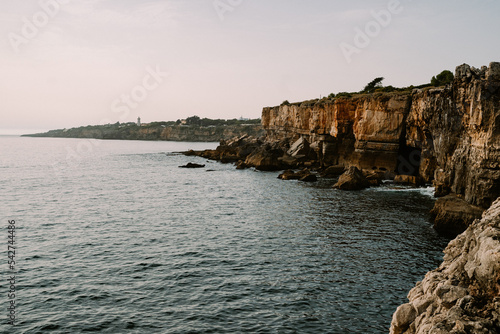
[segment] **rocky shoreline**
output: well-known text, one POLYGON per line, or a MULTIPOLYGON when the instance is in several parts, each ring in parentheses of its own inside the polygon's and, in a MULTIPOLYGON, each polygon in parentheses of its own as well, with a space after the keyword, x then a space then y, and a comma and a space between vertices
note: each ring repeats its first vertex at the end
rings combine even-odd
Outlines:
POLYGON ((439 197, 432 212, 434 226, 439 232, 453 236, 461 233, 491 205, 500 195, 500 63, 492 63, 478 70, 465 64, 457 67, 453 84, 438 88, 415 89, 410 92, 361 94, 350 97, 324 99, 264 108, 262 114, 262 125, 267 135, 258 138, 246 135, 226 141, 222 141, 217 149, 198 152, 192 151, 185 153, 228 163, 235 163, 239 169, 251 167, 264 171, 307 169, 321 174, 341 175, 337 189, 355 190, 378 185, 384 180, 392 180, 397 183, 415 186, 430 184, 435 186, 435 196, 439 197))
POLYGON ((436 203, 431 215, 436 230, 451 237, 459 236, 447 246, 443 265, 429 273, 409 294, 410 303, 400 306, 394 315, 390 331, 394 334, 455 333, 500 333, 500 81, 500 63, 495 62, 478 70, 465 64, 456 68, 454 82, 450 85, 438 88, 415 89, 410 92, 363 94, 351 97, 310 101, 263 109, 262 123, 267 135, 258 138, 246 135, 221 143, 217 150, 191 151, 185 153, 236 165, 239 169, 252 167, 264 171, 286 170, 280 177, 284 180, 295 179, 314 182, 316 177, 339 177, 334 187, 343 190, 358 190, 378 185, 384 180, 392 180, 396 183, 414 186, 432 184, 435 188, 436 203))
POLYGON ((409 303, 400 306, 393 316, 390 330, 390 334, 443 334, 447 333, 462 334, 468 333, 495 334, 500 332, 500 198, 484 214, 481 220, 477 220, 447 246, 443 262, 440 267, 426 274, 425 278, 414 287, 408 294, 409 303))

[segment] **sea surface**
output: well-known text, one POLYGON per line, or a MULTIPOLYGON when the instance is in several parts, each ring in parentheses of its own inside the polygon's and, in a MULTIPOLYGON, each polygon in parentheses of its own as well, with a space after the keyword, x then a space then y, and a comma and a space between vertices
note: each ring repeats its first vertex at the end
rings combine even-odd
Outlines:
POLYGON ((189 149, 215 148, 216 143, 190 143, 13 137, 3 136, 0 140, 0 192, 2 235, 1 333, 383 333, 387 333, 396 306, 406 302, 407 292, 430 270, 438 266, 448 240, 438 236, 430 225, 428 211, 433 207, 432 189, 396 188, 390 184, 358 192, 344 192, 332 189, 335 179, 324 179, 316 183, 277 180, 278 173, 236 169, 232 166, 174 153, 189 149), (8 325, 8 282, 11 272, 7 264, 8 220, 15 220, 15 308, 16 326, 8 325), (177 167, 190 162, 206 164, 205 169, 184 169, 177 167))

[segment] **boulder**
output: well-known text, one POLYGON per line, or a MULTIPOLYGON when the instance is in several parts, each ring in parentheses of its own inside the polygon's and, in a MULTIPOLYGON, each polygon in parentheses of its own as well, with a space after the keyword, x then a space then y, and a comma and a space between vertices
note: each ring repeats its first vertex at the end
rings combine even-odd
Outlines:
POLYGON ((355 166, 350 166, 345 173, 340 176, 338 181, 333 187, 337 189, 344 190, 361 190, 370 187, 370 182, 366 179, 361 171, 355 166))
POLYGON ((279 179, 286 180, 291 180, 298 179, 300 178, 298 174, 299 173, 296 173, 292 170, 285 170, 283 173, 278 176, 279 179))
POLYGON ((310 174, 306 175, 299 179, 299 181, 306 182, 316 182, 317 180, 317 176, 315 174, 309 173, 310 174))
POLYGON ((403 333, 408 329, 410 325, 415 319, 417 315, 417 311, 414 306, 408 303, 403 305, 399 306, 393 316, 392 321, 391 334, 399 334, 403 333))
POLYGON ((434 224, 434 228, 441 234, 453 237, 465 231, 470 224, 476 219, 481 218, 484 209, 470 204, 461 198, 453 194, 450 194, 437 200, 431 212, 431 219, 434 224))
POLYGON ((258 147, 262 145, 262 140, 246 135, 243 136, 237 137, 227 141, 223 140, 221 141, 219 146, 214 150, 195 151, 191 150, 184 152, 185 155, 190 156, 200 156, 212 160, 216 160, 225 163, 231 163, 246 159, 248 155, 255 151, 258 147))
POLYGON ((318 181, 316 175, 311 173, 308 169, 306 169, 296 172, 295 172, 291 170, 287 170, 282 173, 277 177, 283 180, 299 180, 305 182, 314 182, 318 181))
POLYGON ((268 145, 259 147, 255 150, 246 158, 245 163, 248 166, 254 167, 258 170, 265 171, 274 171, 283 169, 283 165, 279 159, 284 153, 281 149, 277 148, 273 148, 268 145))
POLYGON ((304 138, 302 137, 295 141, 287 152, 288 155, 299 158, 300 157, 304 157, 308 156, 310 149, 310 145, 308 141, 304 138))
POLYGON ((345 172, 345 167, 341 165, 333 165, 335 166, 330 166, 324 170, 320 173, 320 176, 326 178, 330 178, 337 177, 345 172))

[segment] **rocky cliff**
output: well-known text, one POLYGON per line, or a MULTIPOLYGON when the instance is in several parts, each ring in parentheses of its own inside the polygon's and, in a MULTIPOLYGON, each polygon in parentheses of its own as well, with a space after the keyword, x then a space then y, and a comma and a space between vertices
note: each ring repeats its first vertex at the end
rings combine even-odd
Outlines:
POLYGON ((401 139, 405 129, 404 124, 411 100, 411 95, 407 93, 391 93, 389 94, 378 94, 362 95, 350 98, 340 98, 332 100, 324 99, 312 104, 298 104, 269 108, 264 108, 262 115, 262 124, 269 140, 285 140, 291 143, 300 137, 305 138, 316 150, 319 159, 323 165, 353 165, 365 169, 379 169, 385 171, 396 171, 401 139))
POLYGON ((434 213, 436 228, 458 234, 500 195, 500 63, 492 63, 487 67, 476 69, 465 64, 457 67, 453 84, 439 88, 416 89, 412 91, 392 93, 359 94, 349 98, 325 99, 263 109, 262 124, 267 133, 267 141, 279 141, 291 147, 301 137, 315 153, 315 159, 323 166, 334 165, 355 166, 361 169, 385 173, 385 177, 392 178, 396 175, 413 175, 425 181, 435 183, 437 196, 449 195, 445 201, 438 200, 434 213), (450 222, 458 217, 446 209, 453 206, 460 206, 467 214, 459 218, 460 224, 450 229, 450 222))
POLYGON ((412 289, 408 295, 409 303, 400 306, 395 313, 392 320, 390 334, 438 334, 453 333, 457 334, 474 333, 500 333, 500 198, 483 215, 482 220, 476 220, 468 229, 449 244, 445 251, 444 261, 439 268, 428 273, 423 280, 412 289))
POLYGON ((108 125, 90 126, 60 130, 52 130, 46 133, 27 135, 25 136, 40 137, 86 138, 105 139, 130 140, 156 140, 175 141, 198 142, 214 142, 244 135, 249 135, 259 137, 264 133, 261 125, 256 125, 252 124, 246 125, 223 125, 211 126, 155 125, 147 125, 137 126, 134 122, 120 125, 112 124, 108 125))
POLYGON ((308 167, 299 173, 288 170, 279 176, 283 179, 298 179, 305 175, 309 177, 309 168, 318 170, 321 176, 340 176, 335 188, 353 190, 380 184, 380 178, 392 179, 396 182, 417 185, 422 182, 433 183, 439 198, 431 213, 438 231, 454 235, 464 232, 447 247, 443 264, 424 278, 409 294, 410 302, 398 308, 394 315, 390 331, 394 334, 461 333, 500 333, 500 198, 500 148, 500 63, 492 63, 487 67, 476 69, 464 64, 457 67, 454 82, 446 87, 417 89, 392 93, 357 94, 351 97, 328 98, 265 108, 262 113, 262 124, 266 132, 264 139, 245 136, 224 142, 215 150, 186 153, 227 162, 238 162, 238 168, 253 167, 262 170, 308 167))

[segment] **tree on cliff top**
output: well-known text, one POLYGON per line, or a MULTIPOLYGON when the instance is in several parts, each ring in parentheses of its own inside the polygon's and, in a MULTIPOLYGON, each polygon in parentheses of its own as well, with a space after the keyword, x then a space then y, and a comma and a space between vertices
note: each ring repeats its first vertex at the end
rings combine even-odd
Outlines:
POLYGON ((382 87, 382 81, 385 79, 382 77, 378 77, 376 78, 366 85, 362 92, 365 93, 370 93, 374 92, 376 88, 382 87))
POLYGON ((431 80, 431 85, 436 86, 434 87, 443 86, 452 83, 454 79, 454 76, 452 72, 448 70, 445 70, 436 76, 433 76, 431 80))

